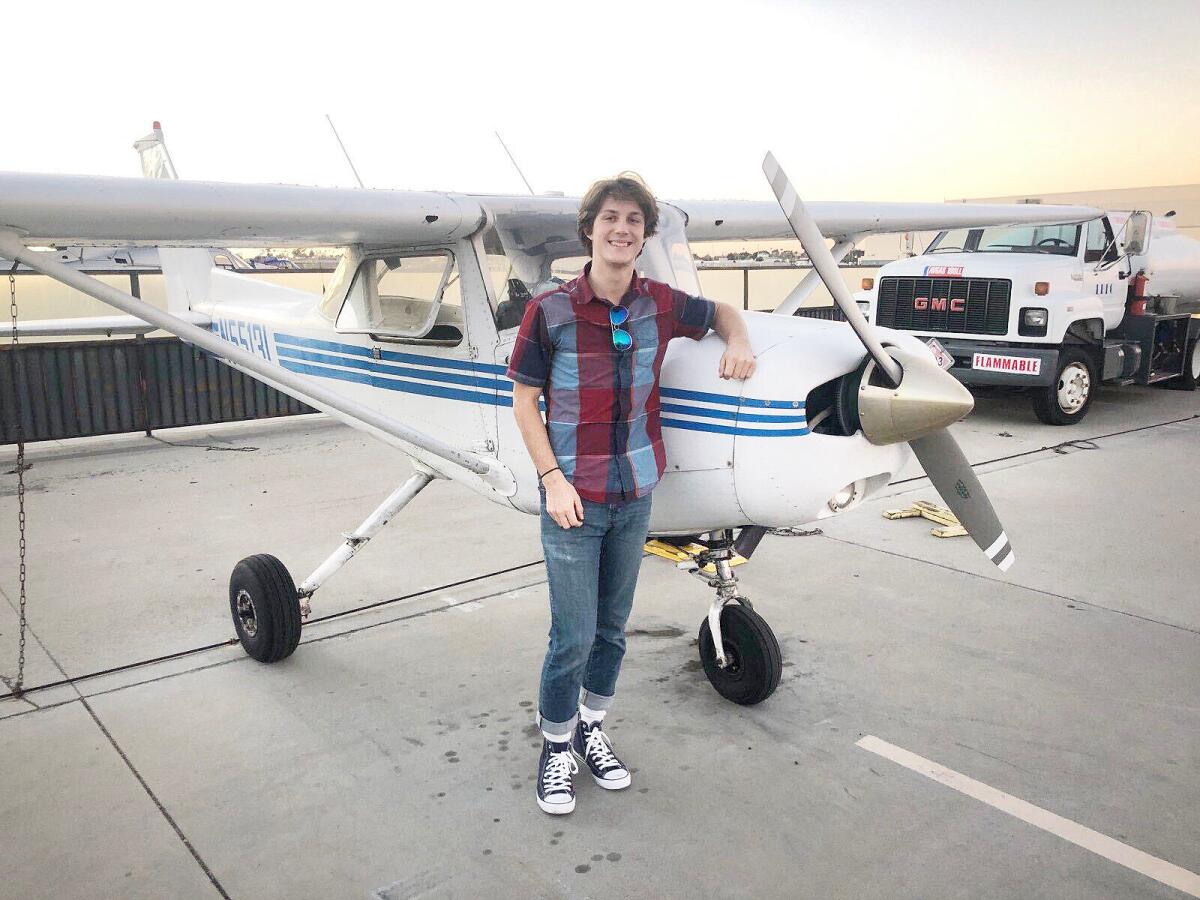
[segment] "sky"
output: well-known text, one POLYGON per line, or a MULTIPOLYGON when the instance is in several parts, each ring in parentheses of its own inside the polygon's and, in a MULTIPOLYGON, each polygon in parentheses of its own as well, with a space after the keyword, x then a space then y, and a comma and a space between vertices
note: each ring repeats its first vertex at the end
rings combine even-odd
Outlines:
POLYGON ((187 179, 353 186, 355 181, 324 116, 330 113, 367 187, 524 194, 527 190, 493 133, 500 132, 535 190, 580 194, 593 179, 632 168, 662 197, 772 199, 760 167, 765 150, 772 150, 808 199, 925 200, 1200 182, 1200 3, 1195 0, 1008 2, 844 0, 833 2, 544 3, 456 0, 415 3, 125 3, 7 4, 3 61, 10 85, 0 153, 0 170, 135 176, 141 173, 131 143, 160 119, 179 175, 187 179))

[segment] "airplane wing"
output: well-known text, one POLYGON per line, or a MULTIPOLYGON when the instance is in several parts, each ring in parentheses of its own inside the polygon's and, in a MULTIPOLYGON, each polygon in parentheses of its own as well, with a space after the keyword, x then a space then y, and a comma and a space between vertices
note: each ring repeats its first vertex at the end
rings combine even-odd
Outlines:
MULTIPOLYGON (((471 195, 445 193, 83 176, 16 173, 0 173, 0 223, 21 233, 29 245, 71 242, 89 245, 181 246, 343 246, 349 244, 421 244, 455 239, 474 232, 484 222, 485 210, 520 224, 545 239, 573 240, 579 198, 471 195)), ((974 226, 1084 221, 1102 213, 1089 207, 1012 204, 817 202, 808 205, 822 233, 832 238, 974 226)), ((670 200, 688 216, 687 235, 690 240, 709 241, 791 238, 790 227, 775 203, 751 201, 670 200)))
POLYGON ((89 245, 194 247, 263 246, 344 246, 352 243, 417 245, 452 240, 475 232, 484 220, 484 210, 473 198, 448 193, 350 189, 112 177, 37 174, 0 172, 0 224, 18 232, 27 246, 70 243, 89 245))
MULTIPOLYGON (((1025 224, 1082 222, 1098 217, 1103 211, 1089 207, 1022 204, 990 204, 815 201, 805 204, 823 235, 833 239, 860 238, 868 235, 912 231, 937 231, 956 228, 1025 224)), ((692 241, 759 240, 794 238, 794 234, 776 202, 736 201, 671 201, 688 215, 687 236, 692 241)))

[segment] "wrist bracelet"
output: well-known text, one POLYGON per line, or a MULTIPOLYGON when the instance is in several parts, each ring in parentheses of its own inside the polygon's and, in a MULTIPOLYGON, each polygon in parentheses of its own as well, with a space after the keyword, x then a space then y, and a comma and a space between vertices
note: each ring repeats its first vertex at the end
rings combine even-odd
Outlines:
POLYGON ((561 471, 560 467, 556 466, 548 470, 544 473, 538 475, 538 479, 539 485, 543 484, 543 478, 555 471, 561 471))

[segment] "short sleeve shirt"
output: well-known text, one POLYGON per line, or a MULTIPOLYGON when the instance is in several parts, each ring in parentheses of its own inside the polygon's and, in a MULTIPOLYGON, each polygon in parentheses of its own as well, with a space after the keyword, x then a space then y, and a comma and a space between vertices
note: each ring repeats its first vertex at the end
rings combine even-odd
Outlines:
POLYGON ((545 390, 547 433, 558 464, 582 499, 600 503, 622 503, 647 495, 661 478, 666 464, 660 424, 659 377, 668 342, 675 337, 703 338, 712 326, 716 309, 714 302, 636 275, 618 304, 630 311, 622 327, 633 338, 631 348, 621 351, 614 347, 609 311, 615 304, 594 294, 588 281, 589 264, 579 277, 528 301, 507 371, 509 379, 545 390))

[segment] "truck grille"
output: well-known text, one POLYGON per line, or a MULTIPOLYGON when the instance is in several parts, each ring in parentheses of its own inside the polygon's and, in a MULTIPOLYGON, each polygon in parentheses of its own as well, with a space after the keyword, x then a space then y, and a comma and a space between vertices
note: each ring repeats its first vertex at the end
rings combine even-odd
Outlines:
POLYGON ((1011 289, 1011 281, 1006 279, 905 277, 889 277, 881 279, 877 307, 876 325, 922 332, 946 332, 993 335, 1005 335, 1008 330, 1011 289))

